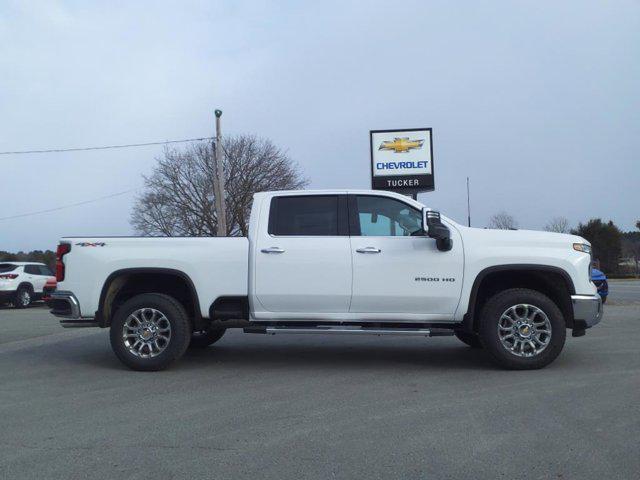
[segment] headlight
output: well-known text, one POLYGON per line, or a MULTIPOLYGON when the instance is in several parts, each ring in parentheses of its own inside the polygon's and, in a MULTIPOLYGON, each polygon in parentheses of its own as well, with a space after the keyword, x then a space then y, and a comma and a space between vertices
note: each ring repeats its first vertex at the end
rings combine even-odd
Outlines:
POLYGON ((581 243, 574 243, 573 245, 573 249, 590 255, 591 253, 591 246, 587 244, 581 243))

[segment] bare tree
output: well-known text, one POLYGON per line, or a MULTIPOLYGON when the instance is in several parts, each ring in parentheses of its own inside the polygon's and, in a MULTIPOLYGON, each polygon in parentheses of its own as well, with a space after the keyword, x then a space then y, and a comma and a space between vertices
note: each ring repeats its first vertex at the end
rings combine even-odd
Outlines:
POLYGON ((518 226, 518 224, 514 217, 506 212, 503 211, 498 213, 491 216, 490 218, 488 227, 494 229, 502 229, 506 230, 511 229, 516 229, 518 226))
MULTIPOLYGON (((182 150, 167 148, 150 176, 144 176, 144 190, 136 200, 130 221, 136 232, 142 235, 181 236, 215 236, 217 231, 217 219, 214 206, 213 176, 214 172, 214 146, 207 142, 200 142, 182 150)), ((225 162, 224 166, 226 194, 227 236, 247 235, 249 215, 254 192, 270 190, 302 189, 309 183, 302 175, 298 166, 284 152, 269 140, 250 135, 225 137, 223 145, 225 152, 225 162)))
POLYGON ((559 216, 561 217, 555 217, 549 221, 545 227, 545 231, 560 233, 569 233, 570 231, 569 220, 565 217, 559 216))

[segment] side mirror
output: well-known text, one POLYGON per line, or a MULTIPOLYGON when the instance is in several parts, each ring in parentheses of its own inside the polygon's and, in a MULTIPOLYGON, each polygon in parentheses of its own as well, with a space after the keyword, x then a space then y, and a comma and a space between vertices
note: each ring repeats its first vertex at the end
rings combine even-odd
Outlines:
POLYGON ((435 239, 438 250, 443 251, 447 251, 451 250, 453 245, 449 228, 441 222, 440 212, 432 211, 425 208, 422 212, 423 216, 423 229, 428 237, 435 239))

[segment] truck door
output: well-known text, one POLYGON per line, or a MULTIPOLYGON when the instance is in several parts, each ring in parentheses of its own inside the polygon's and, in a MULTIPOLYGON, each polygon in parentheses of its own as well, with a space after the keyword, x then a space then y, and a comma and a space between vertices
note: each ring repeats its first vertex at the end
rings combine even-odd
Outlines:
POLYGON ((268 228, 260 228, 254 253, 254 291, 257 304, 252 307, 258 319, 261 312, 281 312, 280 318, 309 318, 322 313, 344 314, 348 312, 351 295, 352 268, 350 242, 348 234, 347 195, 303 195, 280 195, 271 199, 268 228))
POLYGON ((419 315, 421 319, 448 319, 454 315, 461 293, 463 269, 463 253, 460 234, 452 227, 453 249, 447 252, 437 250, 434 239, 422 235, 422 222, 421 211, 400 200, 384 196, 368 195, 353 195, 349 197, 353 270, 353 291, 350 312, 368 314, 406 314, 419 315))

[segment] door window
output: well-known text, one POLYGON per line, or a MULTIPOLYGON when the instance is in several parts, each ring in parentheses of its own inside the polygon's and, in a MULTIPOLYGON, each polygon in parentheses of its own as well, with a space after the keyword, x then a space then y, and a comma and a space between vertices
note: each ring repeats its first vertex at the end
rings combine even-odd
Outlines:
POLYGON ((40 271, 40 275, 47 276, 54 276, 51 270, 48 266, 40 265, 42 266, 38 266, 38 267, 40 271))
POLYGON ((368 196, 356 196, 357 211, 361 236, 413 236, 422 234, 422 216, 421 212, 405 203, 398 200, 386 197, 368 196))
POLYGON ((26 265, 24 268, 24 272, 28 274, 35 275, 40 275, 40 270, 39 272, 38 266, 34 265, 26 265))
POLYGON ((272 200, 269 223, 269 233, 278 236, 339 236, 339 207, 338 196, 306 195, 308 196, 294 196, 276 197, 272 200))

